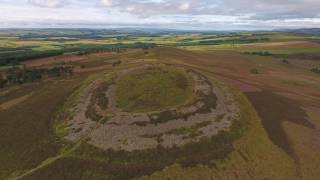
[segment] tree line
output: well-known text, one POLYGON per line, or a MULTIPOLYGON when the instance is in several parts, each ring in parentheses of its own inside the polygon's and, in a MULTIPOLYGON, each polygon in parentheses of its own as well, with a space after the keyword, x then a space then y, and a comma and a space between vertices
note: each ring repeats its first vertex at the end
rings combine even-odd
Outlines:
POLYGON ((79 45, 75 47, 66 47, 59 50, 37 51, 35 51, 31 49, 27 49, 20 51, 10 51, 1 53, 0 60, 0 66, 11 65, 17 65, 21 62, 33 59, 50 57, 55 56, 62 55, 65 53, 75 53, 79 55, 83 55, 98 52, 120 52, 121 49, 135 48, 139 48, 143 49, 147 48, 151 48, 155 47, 155 44, 151 43, 147 43, 135 42, 137 43, 129 44, 124 44, 120 43, 116 44, 96 45, 79 45))
POLYGON ((69 65, 60 65, 55 67, 49 68, 40 68, 28 69, 23 66, 24 67, 16 66, 15 66, 0 74, 0 88, 2 88, 8 85, 23 84, 23 83, 32 82, 43 79, 44 78, 54 77, 67 76, 71 76, 73 73, 73 66, 69 65))
POLYGON ((244 54, 251 55, 266 56, 272 56, 273 54, 267 51, 259 51, 255 52, 244 52, 244 54))
POLYGON ((185 42, 177 43, 176 46, 190 46, 207 45, 213 45, 230 44, 247 44, 261 42, 266 42, 270 40, 269 38, 241 38, 239 39, 231 39, 213 40, 204 40, 196 42, 185 42))

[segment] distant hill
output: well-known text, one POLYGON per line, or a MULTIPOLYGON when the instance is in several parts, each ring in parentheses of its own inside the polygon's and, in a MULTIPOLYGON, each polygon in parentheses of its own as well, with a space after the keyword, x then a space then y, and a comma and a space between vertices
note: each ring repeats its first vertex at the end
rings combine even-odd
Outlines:
MULTIPOLYGON (((227 34, 232 32, 228 31, 207 31, 185 30, 166 29, 152 28, 118 28, 104 29, 76 28, 51 28, 29 29, 0 29, 0 33, 4 34, 9 37, 17 37, 20 39, 46 38, 57 38, 66 37, 70 38, 91 39, 104 39, 109 38, 105 35, 129 36, 156 36, 165 35, 186 34, 190 33, 213 34, 227 34)), ((112 38, 114 37, 109 37, 112 38)))
POLYGON ((306 28, 304 29, 300 29, 290 30, 287 31, 291 32, 301 34, 307 35, 320 36, 320 28, 306 28))

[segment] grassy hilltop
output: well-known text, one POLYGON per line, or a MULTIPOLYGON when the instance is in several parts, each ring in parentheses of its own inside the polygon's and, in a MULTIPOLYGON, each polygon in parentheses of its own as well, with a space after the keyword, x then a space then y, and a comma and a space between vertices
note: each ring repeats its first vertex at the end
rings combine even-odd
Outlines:
POLYGON ((180 32, 173 31, 159 32, 150 32, 115 30, 59 29, 45 29, 41 30, 0 30, 0 146, 0 179, 181 179, 317 179, 320 175, 319 163, 320 159, 318 138, 320 110, 320 39, 318 34, 302 32, 180 32), (210 111, 226 108, 221 116, 212 116, 210 111), (129 144, 138 139, 146 140, 139 147, 129 144), (170 146, 171 141, 188 143, 170 146), (235 112, 237 119, 226 118, 235 112), (214 136, 205 136, 218 129, 214 136), (131 151, 126 151, 131 148, 137 148, 131 151), (233 104, 237 104, 238 112, 233 104))

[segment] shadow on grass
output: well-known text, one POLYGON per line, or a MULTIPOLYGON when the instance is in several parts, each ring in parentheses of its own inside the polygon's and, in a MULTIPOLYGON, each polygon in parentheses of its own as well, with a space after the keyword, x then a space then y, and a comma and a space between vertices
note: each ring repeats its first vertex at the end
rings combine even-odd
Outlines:
POLYGON ((267 132, 269 137, 273 143, 281 148, 288 154, 292 157, 296 158, 295 152, 285 131, 283 126, 283 122, 287 121, 310 128, 314 128, 313 124, 310 123, 307 119, 307 115, 305 111, 301 108, 299 103, 282 96, 266 91, 260 92, 250 92, 246 93, 247 97, 249 98, 251 102, 254 106, 262 120, 262 123, 267 132))

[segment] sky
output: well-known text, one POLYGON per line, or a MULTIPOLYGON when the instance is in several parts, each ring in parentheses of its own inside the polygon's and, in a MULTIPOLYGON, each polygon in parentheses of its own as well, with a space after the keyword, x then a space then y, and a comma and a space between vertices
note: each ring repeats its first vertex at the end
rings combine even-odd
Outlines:
POLYGON ((306 28, 320 28, 320 0, 0 0, 0 28, 70 28, 106 28, 129 27, 156 28, 175 29, 198 30, 260 30, 283 29, 306 28))

